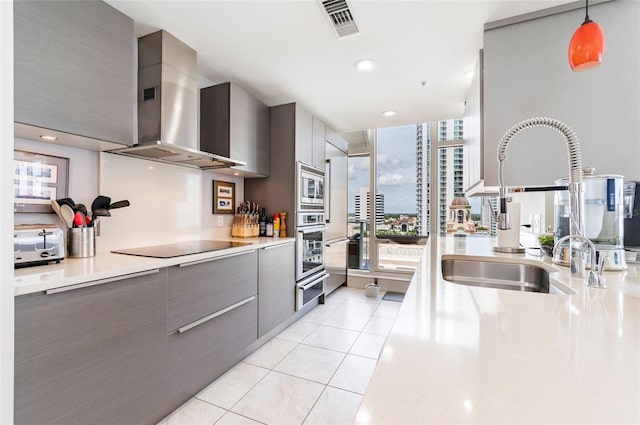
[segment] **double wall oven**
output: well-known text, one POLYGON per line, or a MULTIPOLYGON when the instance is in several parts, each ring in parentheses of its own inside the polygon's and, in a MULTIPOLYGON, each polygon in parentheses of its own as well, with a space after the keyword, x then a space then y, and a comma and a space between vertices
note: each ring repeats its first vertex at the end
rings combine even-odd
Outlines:
POLYGON ((298 162, 297 167, 296 192, 297 193, 296 206, 296 282, 297 289, 296 306, 297 310, 319 297, 322 304, 324 300, 324 282, 329 276, 325 269, 325 209, 324 188, 325 178, 323 170, 298 162))

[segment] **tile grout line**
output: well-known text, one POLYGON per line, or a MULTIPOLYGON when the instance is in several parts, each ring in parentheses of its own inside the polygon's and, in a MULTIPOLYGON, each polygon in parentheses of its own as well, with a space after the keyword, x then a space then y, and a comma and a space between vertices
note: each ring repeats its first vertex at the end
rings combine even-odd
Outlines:
MULTIPOLYGON (((387 340, 389 332, 384 335, 363 331, 374 317, 395 321, 395 318, 391 318, 382 316, 376 316, 375 313, 381 305, 381 299, 375 303, 376 309, 370 314, 363 314, 356 312, 350 313, 359 316, 368 316, 368 320, 363 328, 359 330, 347 329, 322 323, 317 323, 300 320, 300 322, 311 325, 315 325, 313 330, 299 341, 293 341, 275 336, 270 341, 277 339, 295 344, 288 353, 271 368, 252 364, 245 361, 252 353, 240 361, 238 364, 242 363, 269 371, 253 385, 228 409, 197 397, 197 395, 192 397, 226 412, 214 423, 218 423, 228 412, 232 413, 259 423, 265 425, 264 423, 256 419, 243 415, 232 410, 240 401, 271 373, 277 373, 306 381, 314 384, 324 386, 320 394, 305 416, 301 424, 307 419, 324 393, 330 388, 348 392, 364 398, 364 394, 338 387, 329 384, 343 364, 348 355, 378 362, 381 351, 378 352, 377 358, 373 358, 357 354, 350 353, 359 338, 363 335, 383 336, 387 340), (331 376, 326 384, 311 380, 287 373, 275 370, 275 368, 287 358, 300 345, 333 351, 344 355, 340 363, 331 376), (359 333, 349 347, 346 352, 329 348, 316 346, 306 343, 305 345, 304 340, 320 326, 322 326, 359 333)), ((348 297, 335 299, 343 303, 334 310, 329 309, 331 315, 338 311, 343 304, 352 299, 357 298, 349 296, 348 297)), ((209 386, 222 377, 220 377, 208 384, 209 386)), ((341 312, 349 314, 348 310, 341 312)), ((373 305, 374 303, 363 303, 368 304, 373 305)))

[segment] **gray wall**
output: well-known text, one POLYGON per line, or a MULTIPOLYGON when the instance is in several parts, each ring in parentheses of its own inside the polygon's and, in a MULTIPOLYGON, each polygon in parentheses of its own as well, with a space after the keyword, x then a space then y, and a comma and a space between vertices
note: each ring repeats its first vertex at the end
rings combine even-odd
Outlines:
MULTIPOLYGON (((606 51, 601 65, 589 71, 576 73, 571 71, 567 57, 568 46, 572 34, 585 18, 583 9, 485 31, 484 41, 484 169, 485 185, 497 185, 497 145, 503 133, 516 123, 529 117, 548 116, 564 122, 576 131, 582 148, 583 165, 596 167, 596 172, 621 174, 628 178, 640 180, 640 2, 633 0, 618 0, 589 7, 589 16, 603 27, 606 39, 606 51)), ((505 170, 505 180, 508 185, 521 184, 551 184, 553 180, 568 175, 566 146, 562 137, 556 132, 548 128, 524 130, 514 138, 509 146, 505 170)))

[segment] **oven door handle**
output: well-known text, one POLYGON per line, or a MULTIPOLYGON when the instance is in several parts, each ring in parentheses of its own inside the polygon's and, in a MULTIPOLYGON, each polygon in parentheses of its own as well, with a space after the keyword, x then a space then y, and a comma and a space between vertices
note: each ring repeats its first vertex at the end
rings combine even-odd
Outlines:
POLYGON ((298 227, 297 232, 303 234, 321 231, 325 231, 326 230, 326 226, 322 225, 323 226, 314 226, 299 228, 298 227))
POLYGON ((321 272, 323 273, 319 276, 313 276, 297 283, 298 288, 304 290, 308 289, 315 285, 319 282, 326 279, 330 276, 328 272, 321 272))

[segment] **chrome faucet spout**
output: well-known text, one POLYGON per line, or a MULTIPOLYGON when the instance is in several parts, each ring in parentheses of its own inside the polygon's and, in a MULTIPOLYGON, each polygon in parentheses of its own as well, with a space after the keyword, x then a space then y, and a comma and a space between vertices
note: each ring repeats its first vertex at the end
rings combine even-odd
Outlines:
MULTIPOLYGON (((605 258, 602 258, 598 269, 596 273, 596 250, 592 241, 584 236, 578 235, 566 235, 558 240, 553 249, 553 257, 555 258, 561 248, 562 243, 568 240, 579 240, 588 245, 590 252, 590 269, 585 284, 588 286, 602 288, 606 288, 606 281, 603 275, 605 258)), ((574 255, 573 253, 569 254, 572 261, 571 267, 573 272, 574 265, 584 268, 584 263, 580 261, 574 263, 573 259, 575 258, 582 257, 582 252, 579 252, 574 255)), ((579 276, 584 276, 584 269, 581 270, 576 270, 575 273, 579 276)))
POLYGON ((504 163, 507 157, 507 148, 509 143, 515 135, 528 128, 542 126, 551 128, 559 132, 566 141, 569 160, 569 180, 570 212, 575 219, 570 226, 570 233, 576 235, 583 235, 583 207, 582 164, 580 148, 577 136, 569 126, 555 119, 539 117, 521 121, 508 130, 502 137, 499 144, 497 153, 498 163, 498 175, 500 206, 498 217, 498 229, 507 230, 511 228, 509 216, 507 209, 507 195, 509 191, 504 182, 504 163))

